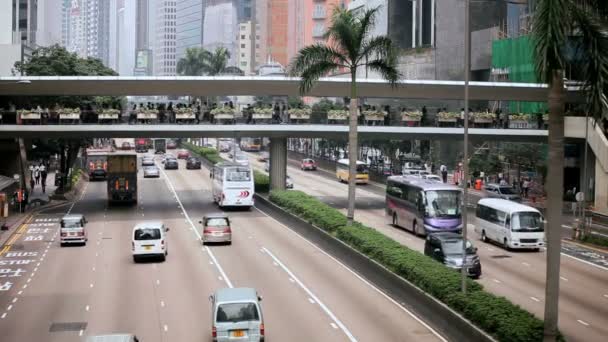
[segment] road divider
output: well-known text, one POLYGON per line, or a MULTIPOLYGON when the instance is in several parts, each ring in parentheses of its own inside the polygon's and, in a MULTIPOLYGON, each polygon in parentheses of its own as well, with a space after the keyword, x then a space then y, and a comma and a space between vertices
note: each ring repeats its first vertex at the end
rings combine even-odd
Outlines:
POLYGON ((528 312, 504 298, 493 295, 483 290, 482 285, 468 279, 468 293, 463 295, 460 289, 460 275, 437 262, 396 242, 373 229, 356 222, 353 226, 346 226, 346 217, 338 211, 310 196, 298 191, 273 191, 270 195, 270 201, 258 196, 256 203, 272 213, 273 217, 286 221, 288 226, 332 253, 383 289, 398 301, 407 303, 410 308, 453 340, 482 341, 494 340, 505 341, 540 341, 543 336, 543 322, 528 312))

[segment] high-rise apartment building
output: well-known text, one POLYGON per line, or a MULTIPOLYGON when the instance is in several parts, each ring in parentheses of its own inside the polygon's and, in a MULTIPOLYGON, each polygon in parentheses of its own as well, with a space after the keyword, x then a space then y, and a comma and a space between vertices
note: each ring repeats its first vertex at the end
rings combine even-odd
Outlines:
POLYGON ((342 8, 346 8, 350 1, 348 0, 305 0, 304 7, 304 45, 311 45, 315 43, 320 43, 325 42, 324 35, 331 21, 331 17, 333 12, 336 7, 342 8))
POLYGON ((237 60, 236 56, 238 52, 237 45, 237 33, 239 29, 238 22, 238 15, 237 8, 233 0, 207 0, 203 24, 203 29, 204 33, 203 40, 203 48, 212 51, 219 47, 226 48, 230 53, 231 58, 227 65, 235 65, 237 60))
POLYGON ((288 56, 288 38, 289 0, 268 0, 268 14, 267 21, 266 54, 268 58, 279 63, 283 66, 285 66, 289 63, 288 56))
POLYGON ((203 25, 207 4, 207 0, 177 0, 176 11, 177 17, 176 24, 176 59, 178 60, 185 56, 186 49, 193 47, 202 47, 204 34, 203 25))
POLYGON ((110 1, 94 0, 72 0, 64 2, 63 17, 63 43, 69 51, 77 53, 81 57, 91 57, 100 59, 105 65, 109 65, 110 57, 110 1))
POLYGON ((255 55, 260 56, 260 49, 259 47, 260 37, 258 34, 255 40, 256 48, 252 50, 252 45, 254 41, 251 37, 253 33, 253 21, 247 21, 239 24, 237 56, 237 67, 243 71, 245 75, 251 75, 255 74, 256 64, 255 55))
POLYGON ((154 74, 160 76, 168 76, 176 74, 176 66, 177 62, 176 57, 177 44, 176 40, 177 32, 177 0, 156 0, 156 16, 155 24, 156 28, 154 50, 154 74))

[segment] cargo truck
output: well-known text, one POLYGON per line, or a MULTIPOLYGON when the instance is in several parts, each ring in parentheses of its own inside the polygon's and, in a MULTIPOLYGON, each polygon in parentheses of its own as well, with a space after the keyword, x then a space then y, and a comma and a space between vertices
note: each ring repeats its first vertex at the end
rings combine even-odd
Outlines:
POLYGON ((135 151, 138 153, 146 153, 148 150, 148 146, 146 140, 147 139, 140 138, 135 140, 135 151))
POLYGON ((101 150, 86 149, 87 170, 88 169, 89 180, 100 179, 106 180, 107 175, 107 161, 108 151, 101 150))
POLYGON ((137 191, 137 156, 134 154, 126 154, 112 154, 108 155, 107 162, 108 167, 107 172, 107 194, 109 203, 137 203, 138 194, 137 191))
POLYGON ((154 146, 155 154, 165 154, 166 152, 166 140, 164 139, 155 139, 154 142, 154 146))

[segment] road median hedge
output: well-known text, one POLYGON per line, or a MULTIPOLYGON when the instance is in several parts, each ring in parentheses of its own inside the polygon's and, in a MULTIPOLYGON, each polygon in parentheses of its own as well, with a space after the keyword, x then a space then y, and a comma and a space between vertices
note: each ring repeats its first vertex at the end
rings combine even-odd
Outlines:
MULTIPOLYGON (((300 191, 270 191, 270 200, 287 211, 322 229, 413 284, 465 317, 484 331, 500 341, 527 342, 543 340, 543 322, 529 312, 514 304, 505 298, 486 292, 480 284, 469 279, 467 285, 468 292, 465 296, 460 292, 461 284, 460 273, 450 269, 430 258, 401 244, 379 232, 358 222, 348 227, 346 218, 341 212, 300 191)), ((564 340, 561 336, 560 341, 564 340)))

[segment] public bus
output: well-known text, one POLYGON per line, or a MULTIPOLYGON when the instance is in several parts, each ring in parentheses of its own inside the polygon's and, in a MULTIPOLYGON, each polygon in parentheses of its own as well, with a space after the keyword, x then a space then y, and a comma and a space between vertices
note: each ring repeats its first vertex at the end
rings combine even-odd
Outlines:
POLYGON ((262 138, 241 138, 240 144, 241 148, 241 150, 249 152, 259 152, 261 149, 262 142, 262 138))
POLYGON ((214 166, 211 173, 212 183, 212 193, 214 202, 221 207, 241 207, 250 208, 254 203, 253 197, 254 195, 254 187, 253 172, 250 165, 243 165, 232 162, 221 162, 214 166))
MULTIPOLYGON (((336 165, 336 176, 340 182, 348 182, 349 178, 349 159, 339 159, 336 165)), ((367 184, 369 180, 369 166, 364 162, 357 160, 356 173, 356 184, 367 184)))
POLYGON ((454 185, 441 183, 412 176, 392 176, 387 178, 386 193, 386 213, 392 220, 392 224, 396 227, 402 227, 409 230, 418 235, 424 235, 435 232, 455 232, 460 233, 462 229, 462 217, 460 205, 461 197, 461 188, 454 185))

